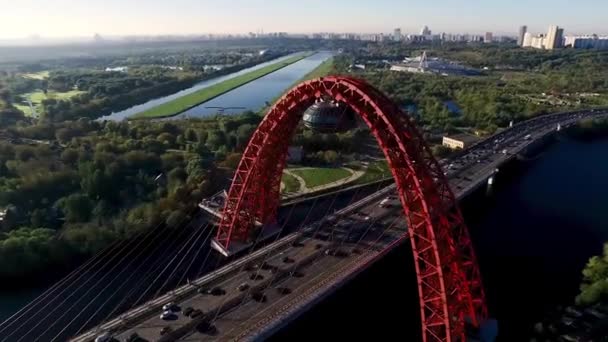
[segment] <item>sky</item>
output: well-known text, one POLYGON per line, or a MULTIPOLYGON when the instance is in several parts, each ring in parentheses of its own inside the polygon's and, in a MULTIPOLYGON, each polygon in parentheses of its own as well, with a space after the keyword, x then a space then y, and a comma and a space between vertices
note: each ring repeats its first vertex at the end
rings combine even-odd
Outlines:
POLYGON ((433 32, 457 32, 480 33, 488 31, 505 34, 515 34, 519 26, 526 24, 532 32, 544 32, 550 24, 556 24, 565 27, 566 34, 578 34, 589 33, 608 34, 608 0, 299 0, 59 0, 0 0, 0 39, 11 39, 37 35, 48 38, 63 37, 92 37, 96 32, 103 36, 222 33, 270 32, 284 31, 295 33, 328 32, 392 32, 393 28, 401 27, 404 33, 418 32, 423 25, 428 25, 433 32))

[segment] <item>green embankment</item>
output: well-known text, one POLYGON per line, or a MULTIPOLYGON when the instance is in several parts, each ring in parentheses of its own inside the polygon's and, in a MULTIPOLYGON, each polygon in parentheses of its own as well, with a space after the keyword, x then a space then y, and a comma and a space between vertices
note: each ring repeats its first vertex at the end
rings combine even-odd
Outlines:
POLYGON ((300 169, 292 170, 293 173, 303 178, 305 180, 307 188, 314 188, 323 185, 331 183, 350 177, 351 173, 345 169, 339 168, 309 168, 305 169, 300 169))
POLYGON ((283 192, 287 193, 291 193, 296 192, 300 189, 300 184, 298 180, 294 177, 288 174, 284 173, 282 177, 282 182, 283 182, 285 186, 283 192))
POLYGON ((330 74, 334 69, 334 58, 330 57, 311 72, 304 76, 298 83, 304 81, 313 79, 326 76, 330 74))
POLYGON ((359 178, 355 181, 355 184, 365 184, 384 179, 391 177, 392 175, 389 169, 388 170, 388 165, 386 161, 377 161, 370 164, 364 174, 364 175, 359 178))
POLYGON ((129 119, 161 118, 174 116, 187 110, 253 81, 283 68, 310 56, 310 53, 303 53, 267 66, 224 81, 160 105, 135 115, 129 119))

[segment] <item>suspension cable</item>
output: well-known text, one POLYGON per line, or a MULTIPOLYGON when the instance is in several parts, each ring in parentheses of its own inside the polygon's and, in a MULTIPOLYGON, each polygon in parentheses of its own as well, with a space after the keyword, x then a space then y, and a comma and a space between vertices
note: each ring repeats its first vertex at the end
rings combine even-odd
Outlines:
MULTIPOLYGON (((85 312, 89 306, 95 302, 112 284, 115 281, 139 258, 162 234, 156 234, 156 236, 148 243, 146 247, 139 252, 117 275, 112 281, 108 282, 106 286, 98 292, 98 294, 75 316, 73 318, 52 340, 53 341, 55 340, 85 312)), ((121 286, 115 290, 112 296, 108 297, 104 303, 100 305, 96 312, 85 322, 85 325, 89 323, 111 298, 118 293, 118 291, 124 287, 135 273, 134 272, 130 275, 127 280, 123 281, 121 286)))
MULTIPOLYGON (((62 305, 93 278, 103 269, 108 265, 119 255, 124 252, 126 248, 140 236, 150 234, 157 229, 160 225, 153 230, 146 232, 140 232, 133 238, 124 241, 123 246, 118 249, 118 252, 113 254, 109 260, 105 260, 102 266, 97 269, 92 276, 88 277, 85 282, 79 285, 76 289, 72 290, 71 294, 60 303, 54 307, 51 311, 38 322, 34 328, 38 326, 54 312, 58 307, 62 305)), ((48 306, 66 292, 69 288, 69 287, 65 289, 58 295, 37 311, 35 314, 31 315, 1 341, 6 341, 11 336, 22 328, 26 324, 39 314, 47 309, 48 306)), ((82 273, 74 282, 76 285, 86 273, 82 273)), ((100 261, 104 261, 104 259, 99 259, 91 268, 95 267, 100 261)), ((121 242, 116 244, 114 248, 118 248, 123 242, 122 240, 121 242)), ((33 328, 28 331, 28 335, 33 329, 33 328)))
MULTIPOLYGON (((49 324, 45 330, 39 335, 39 337, 43 336, 58 322, 82 300, 87 295, 103 281, 125 260, 151 235, 154 231, 151 231, 142 239, 138 241, 136 245, 129 249, 129 251, 115 264, 98 280, 81 295, 79 299, 74 302, 68 309, 63 311, 63 313, 56 319, 54 324, 49 324)), ((17 342, 21 341, 43 322, 48 316, 54 312, 57 308, 55 308, 42 320, 37 323, 28 333, 20 338, 17 342)), ((70 298, 77 292, 75 291, 63 301, 60 305, 61 305, 70 298)), ((111 283, 116 280, 120 274, 114 277, 110 282, 111 283)), ((92 302, 91 302, 84 308, 86 309, 92 302)), ((120 253, 116 254, 119 255, 120 253)))

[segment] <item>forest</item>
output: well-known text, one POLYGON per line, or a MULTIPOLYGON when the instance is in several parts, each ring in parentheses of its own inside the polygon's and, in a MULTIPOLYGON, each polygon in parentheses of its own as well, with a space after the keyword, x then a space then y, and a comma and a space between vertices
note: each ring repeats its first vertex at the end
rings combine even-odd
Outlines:
POLYGON ((339 72, 352 74, 366 79, 404 107, 415 105, 416 113, 429 131, 447 132, 470 127, 484 133, 491 133, 500 127, 505 127, 511 120, 518 121, 531 116, 557 111, 608 106, 608 52, 566 49, 554 51, 515 48, 509 45, 497 45, 437 44, 404 46, 397 44, 371 44, 366 47, 338 56, 335 63, 339 72), (455 62, 482 70, 482 76, 443 76, 438 74, 397 72, 389 70, 391 64, 400 61, 407 57, 417 57, 425 50, 430 58, 441 58, 449 62, 455 62), (452 113, 446 105, 446 101, 453 101, 460 109, 461 115, 452 113), (363 70, 349 67, 355 64, 363 64, 367 67, 363 70))

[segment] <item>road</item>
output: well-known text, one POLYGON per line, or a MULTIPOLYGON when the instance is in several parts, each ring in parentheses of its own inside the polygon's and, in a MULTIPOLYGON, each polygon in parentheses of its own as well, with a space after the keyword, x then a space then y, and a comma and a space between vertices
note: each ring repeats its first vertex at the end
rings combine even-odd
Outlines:
MULTIPOLYGON (((176 340, 197 341, 249 340, 267 337, 320 301, 407 239, 407 229, 395 191, 393 184, 307 227, 301 232, 291 234, 206 276, 130 312, 76 338, 72 341, 90 341, 108 330, 117 340, 126 341, 137 336, 147 340, 172 341, 176 340), (170 302, 177 304, 181 310, 169 319, 161 319, 162 306, 170 302), (184 316, 186 308, 200 309, 203 313, 194 319, 184 316), (216 295, 198 293, 216 289, 216 295)), ((608 116, 608 112, 588 111, 586 112, 553 114, 523 122, 475 145, 453 158, 440 161, 457 198, 461 199, 485 183, 505 163, 537 141, 556 131, 558 124, 565 128, 585 117, 608 116)))

